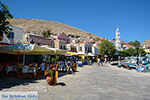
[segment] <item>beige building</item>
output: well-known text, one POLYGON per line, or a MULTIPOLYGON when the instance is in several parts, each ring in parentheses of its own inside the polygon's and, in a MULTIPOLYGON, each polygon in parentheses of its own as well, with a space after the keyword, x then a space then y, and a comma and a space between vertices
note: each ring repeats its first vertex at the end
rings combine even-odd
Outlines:
POLYGON ((76 45, 74 44, 66 44, 67 50, 71 52, 77 52, 76 47, 76 45))
POLYGON ((54 40, 54 44, 55 48, 60 49, 66 50, 66 41, 60 40, 54 40))

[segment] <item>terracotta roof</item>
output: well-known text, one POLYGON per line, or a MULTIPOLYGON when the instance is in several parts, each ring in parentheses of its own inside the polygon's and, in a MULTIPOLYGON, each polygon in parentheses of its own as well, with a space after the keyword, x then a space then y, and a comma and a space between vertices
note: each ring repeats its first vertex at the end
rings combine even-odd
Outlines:
POLYGON ((122 44, 128 44, 124 41, 121 41, 122 44))
POLYGON ((128 46, 129 48, 133 48, 135 46, 129 45, 128 46))
POLYGON ((93 48, 98 48, 95 46, 93 46, 93 48))
POLYGON ((150 47, 150 45, 148 46, 146 47, 150 47))
POLYGON ((75 43, 78 44, 82 44, 87 42, 81 41, 83 42, 75 43))
POLYGON ((91 42, 95 42, 93 39, 91 42))

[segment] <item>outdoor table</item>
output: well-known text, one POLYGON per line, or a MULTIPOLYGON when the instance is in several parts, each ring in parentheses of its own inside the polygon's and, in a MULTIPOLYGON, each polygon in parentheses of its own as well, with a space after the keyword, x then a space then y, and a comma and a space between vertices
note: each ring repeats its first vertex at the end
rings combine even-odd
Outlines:
POLYGON ((34 73, 36 76, 36 68, 32 67, 31 68, 35 69, 32 71, 27 70, 30 68, 28 67, 23 67, 22 72, 23 73, 34 73))
POLYGON ((16 71, 17 73, 17 66, 7 66, 6 69, 6 74, 7 74, 12 71, 16 71))

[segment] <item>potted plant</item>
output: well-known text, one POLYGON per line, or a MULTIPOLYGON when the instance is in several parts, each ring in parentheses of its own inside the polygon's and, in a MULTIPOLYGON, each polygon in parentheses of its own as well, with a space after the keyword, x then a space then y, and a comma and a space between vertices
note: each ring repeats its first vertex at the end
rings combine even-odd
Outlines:
POLYGON ((55 58, 52 58, 51 61, 53 65, 54 63, 55 58))
POLYGON ((45 70, 44 75, 48 77, 46 79, 48 84, 51 85, 54 83, 54 70, 45 70))
POLYGON ((56 64, 59 58, 59 56, 55 56, 57 57, 54 59, 55 64, 56 64))

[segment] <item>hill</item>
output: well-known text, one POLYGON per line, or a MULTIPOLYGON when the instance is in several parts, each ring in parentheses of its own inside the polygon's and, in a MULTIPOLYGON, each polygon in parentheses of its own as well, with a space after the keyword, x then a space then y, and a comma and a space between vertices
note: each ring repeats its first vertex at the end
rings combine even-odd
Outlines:
POLYGON ((150 40, 146 40, 143 44, 147 46, 150 46, 150 40))
POLYGON ((15 19, 11 19, 10 24, 10 25, 15 26, 21 28, 23 28, 24 32, 40 32, 48 30, 50 30, 54 33, 63 33, 63 32, 68 35, 68 34, 79 35, 83 37, 90 37, 97 38, 101 38, 101 37, 91 33, 85 31, 74 27, 70 26, 69 25, 54 21, 49 21, 43 20, 33 19, 17 18, 13 18, 15 19))

